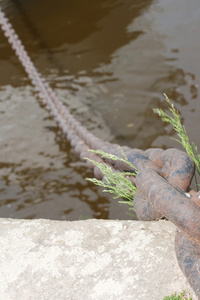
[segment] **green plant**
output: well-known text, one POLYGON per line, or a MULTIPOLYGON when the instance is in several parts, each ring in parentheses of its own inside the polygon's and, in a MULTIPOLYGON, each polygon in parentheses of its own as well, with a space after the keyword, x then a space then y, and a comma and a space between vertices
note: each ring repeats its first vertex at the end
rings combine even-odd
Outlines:
POLYGON ((114 194, 114 198, 124 198, 124 200, 123 201, 119 201, 119 203, 123 203, 127 204, 131 206, 130 210, 134 210, 133 201, 136 190, 136 187, 132 184, 128 178, 130 177, 128 176, 136 176, 137 172, 137 171, 133 165, 129 162, 125 154, 121 148, 120 149, 122 154, 122 158, 120 158, 114 155, 107 153, 104 152, 100 150, 94 151, 96 150, 89 150, 89 151, 99 155, 103 158, 106 159, 106 158, 115 161, 117 160, 125 163, 134 171, 130 172, 117 172, 117 171, 113 169, 105 163, 99 163, 87 158, 87 160, 91 161, 92 163, 100 169, 104 176, 104 180, 103 181, 93 178, 87 178, 85 179, 89 181, 104 188, 103 192, 108 192, 114 194))
POLYGON ((190 298, 185 297, 185 292, 183 291, 182 293, 178 294, 176 293, 170 296, 167 296, 162 299, 164 300, 192 300, 191 296, 190 298))
MULTIPOLYGON (((88 150, 100 156, 104 159, 108 158, 114 161, 117 160, 122 161, 128 164, 136 173, 128 172, 118 172, 109 166, 105 163, 98 163, 94 161, 87 158, 86 159, 90 160, 93 164, 99 168, 104 175, 104 181, 98 180, 94 178, 85 178, 95 184, 103 187, 105 192, 109 192, 116 195, 114 198, 123 198, 125 201, 118 201, 121 203, 125 203, 130 205, 132 210, 134 210, 133 202, 134 196, 136 192, 136 187, 128 180, 129 176, 137 175, 137 171, 135 168, 128 160, 125 154, 121 148, 122 158, 116 156, 99 150, 96 151, 92 150, 88 150)), ((169 107, 168 107, 170 114, 167 113, 161 109, 157 108, 154 108, 153 111, 160 116, 163 122, 170 123, 173 127, 173 128, 177 133, 178 139, 175 138, 183 147, 193 160, 196 166, 198 176, 200 176, 200 154, 198 154, 198 150, 196 145, 194 143, 190 144, 189 138, 186 131, 185 127, 181 124, 181 120, 179 112, 177 111, 172 103, 166 95, 164 94, 166 102, 168 103, 169 107)), ((196 185, 198 191, 197 174, 195 174, 196 185)))
MULTIPOLYGON (((178 138, 178 139, 175 138, 173 139, 180 143, 194 162, 195 163, 198 176, 200 176, 200 155, 198 152, 197 146, 193 143, 195 142, 190 143, 189 138, 186 131, 185 126, 182 126, 179 112, 176 110, 174 106, 166 95, 164 94, 166 102, 169 104, 169 111, 171 112, 171 116, 162 110, 163 109, 155 108, 153 109, 154 113, 158 114, 161 118, 162 121, 165 122, 170 123, 173 127, 173 129, 177 132, 178 138)), ((197 174, 195 174, 196 186, 198 191, 198 185, 197 174)))

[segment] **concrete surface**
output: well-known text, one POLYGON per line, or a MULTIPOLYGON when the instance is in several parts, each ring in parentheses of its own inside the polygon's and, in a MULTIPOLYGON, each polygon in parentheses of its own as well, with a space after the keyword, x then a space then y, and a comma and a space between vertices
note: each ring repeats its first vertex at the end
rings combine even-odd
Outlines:
POLYGON ((0 300, 7 300, 66 300, 70 299, 77 300, 105 300, 109 299, 122 300, 162 300, 164 296, 170 295, 175 292, 187 291, 196 300, 192 291, 185 278, 180 270, 176 261, 174 249, 174 241, 175 229, 174 225, 166 221, 152 222, 124 221, 92 220, 68 222, 63 221, 37 220, 26 220, 0 219, 0 300))

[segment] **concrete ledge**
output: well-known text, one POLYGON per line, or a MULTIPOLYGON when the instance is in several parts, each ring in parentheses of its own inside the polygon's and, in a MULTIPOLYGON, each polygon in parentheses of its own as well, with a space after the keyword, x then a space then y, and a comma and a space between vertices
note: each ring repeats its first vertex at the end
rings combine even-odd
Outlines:
POLYGON ((0 264, 1 268, 0 275, 0 300, 7 300, 66 300, 70 299, 77 300, 105 300, 109 299, 118 300, 145 300, 149 299, 156 300, 162 300, 164 296, 177 292, 185 291, 196 300, 196 298, 177 264, 174 249, 174 241, 175 229, 174 225, 166 221, 153 222, 121 221, 94 220, 67 222, 63 221, 37 220, 24 220, 0 219, 0 264))

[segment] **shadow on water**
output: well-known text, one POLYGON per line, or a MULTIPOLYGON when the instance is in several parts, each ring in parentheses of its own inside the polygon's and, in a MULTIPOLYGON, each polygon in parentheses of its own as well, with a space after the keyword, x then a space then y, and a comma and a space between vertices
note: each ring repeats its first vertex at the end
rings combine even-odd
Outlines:
MULTIPOLYGON (((197 133, 193 131, 193 121, 198 126, 199 107, 197 103, 200 72, 195 63, 199 57, 199 43, 195 37, 200 24, 198 16, 198 0, 192 0, 189 8, 187 1, 183 0, 181 10, 177 0, 170 4, 162 0, 156 1, 105 0, 100 1, 86 0, 62 1, 32 0, 8 0, 1 3, 3 8, 23 42, 34 63, 55 90, 58 96, 69 108, 76 118, 95 134, 105 140, 143 149, 154 147, 168 148, 174 146, 179 147, 167 137, 173 134, 169 128, 162 124, 152 112, 153 107, 164 107, 162 92, 164 92, 175 101, 182 114, 192 140, 197 138, 197 133), (187 20, 183 17, 188 14, 187 20), (185 36, 185 32, 191 33, 185 36)), ((80 161, 48 113, 39 106, 29 81, 2 33, 0 31, 0 69, 0 188, 1 194, 0 217, 31 218, 44 218, 72 220, 90 218, 117 219, 126 219, 131 217, 125 214, 129 208, 119 204, 109 195, 103 194, 101 190, 86 181, 85 177, 92 176, 80 161)))

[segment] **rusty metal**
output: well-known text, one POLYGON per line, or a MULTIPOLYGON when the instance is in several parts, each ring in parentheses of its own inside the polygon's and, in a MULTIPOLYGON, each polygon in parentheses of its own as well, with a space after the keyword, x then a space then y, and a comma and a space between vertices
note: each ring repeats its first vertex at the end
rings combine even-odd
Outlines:
POLYGON ((178 230, 176 236, 175 243, 175 247, 177 259, 182 270, 185 275, 188 279, 189 282, 199 299, 200 291, 200 245, 199 240, 193 239, 181 230, 178 230))
MULTIPOLYGON (((194 164, 191 158, 185 153, 176 149, 161 150, 163 149, 149 149, 145 151, 138 149, 134 149, 124 146, 122 148, 128 159, 139 171, 136 177, 129 177, 130 181, 137 186, 137 191, 134 200, 134 205, 137 216, 141 220, 157 220, 164 217, 173 222, 177 227, 177 231, 175 245, 177 259, 181 268, 199 299, 200 299, 200 198, 200 194, 190 190, 190 185, 194 172, 194 164)), ((107 143, 96 137, 80 124, 70 113, 64 104, 58 99, 49 85, 35 67, 14 30, 2 11, 0 9, 0 24, 3 31, 8 40, 24 68, 34 87, 41 102, 48 110, 80 157, 83 161, 87 157, 96 161, 105 163, 111 166, 117 172, 125 171, 134 172, 127 164, 120 161, 114 161, 110 159, 103 159, 94 153, 88 152, 88 149, 100 150, 121 157, 122 154, 118 145, 107 143)), ((87 166, 94 171, 96 178, 104 180, 103 175, 99 169, 93 165, 90 161, 86 161, 87 166)))

